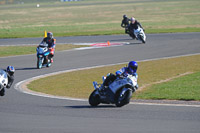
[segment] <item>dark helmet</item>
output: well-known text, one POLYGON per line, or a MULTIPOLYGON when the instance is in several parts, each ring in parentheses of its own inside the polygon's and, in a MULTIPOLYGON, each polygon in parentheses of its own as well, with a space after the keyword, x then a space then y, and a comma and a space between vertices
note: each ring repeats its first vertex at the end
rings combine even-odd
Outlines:
POLYGON ((47 34, 47 38, 48 38, 52 39, 53 37, 53 33, 52 32, 48 32, 47 34))
POLYGON ((8 66, 7 68, 7 72, 11 75, 13 75, 15 71, 15 68, 12 66, 8 66))
POLYGON ((125 15, 123 15, 124 20, 126 18, 128 17, 125 15))
POLYGON ((129 73, 132 73, 130 74, 135 73, 136 73, 138 66, 137 62, 133 61, 130 61, 128 65, 128 69, 129 73))

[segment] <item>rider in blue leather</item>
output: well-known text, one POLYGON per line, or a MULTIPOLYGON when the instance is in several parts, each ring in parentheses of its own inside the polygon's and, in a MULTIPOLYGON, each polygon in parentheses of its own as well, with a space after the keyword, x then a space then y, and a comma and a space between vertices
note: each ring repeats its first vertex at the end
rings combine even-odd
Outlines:
MULTIPOLYGON (((124 77, 130 76, 129 75, 137 77, 135 78, 138 79, 138 74, 136 73, 137 71, 138 66, 137 62, 133 61, 130 61, 128 65, 128 67, 124 67, 117 71, 116 70, 116 75, 112 74, 112 73, 108 75, 102 85, 99 89, 100 92, 107 88, 111 82, 112 83, 117 77, 123 76, 124 77)), ((135 88, 138 89, 138 85, 136 85, 135 88)))

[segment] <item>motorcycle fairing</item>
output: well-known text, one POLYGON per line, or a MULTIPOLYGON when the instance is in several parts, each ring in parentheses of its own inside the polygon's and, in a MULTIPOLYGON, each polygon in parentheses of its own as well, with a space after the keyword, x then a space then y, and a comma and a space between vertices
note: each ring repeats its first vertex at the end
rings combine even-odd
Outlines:
POLYGON ((4 88, 4 86, 5 88, 8 83, 8 78, 6 72, 4 70, 0 69, 0 90, 4 88))
POLYGON ((117 79, 109 85, 110 90, 115 94, 120 88, 128 84, 131 86, 132 86, 132 84, 131 80, 128 80, 128 78, 123 78, 125 79, 117 79))

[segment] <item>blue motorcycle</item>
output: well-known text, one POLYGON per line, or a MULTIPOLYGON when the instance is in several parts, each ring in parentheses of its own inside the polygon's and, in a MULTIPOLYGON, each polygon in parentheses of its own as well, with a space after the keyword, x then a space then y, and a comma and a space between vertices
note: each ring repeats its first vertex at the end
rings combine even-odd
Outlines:
POLYGON ((50 67, 51 65, 51 63, 49 59, 48 58, 48 57, 50 53, 49 49, 48 48, 48 44, 44 43, 43 43, 39 44, 39 45, 36 50, 37 52, 37 68, 40 69, 43 67, 50 67))

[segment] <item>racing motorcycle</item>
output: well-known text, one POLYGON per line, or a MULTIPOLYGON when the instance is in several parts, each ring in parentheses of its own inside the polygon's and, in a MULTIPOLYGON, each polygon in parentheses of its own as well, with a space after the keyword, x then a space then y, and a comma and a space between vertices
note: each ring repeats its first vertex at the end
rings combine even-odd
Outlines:
POLYGON ((134 31, 132 31, 127 27, 124 28, 128 31, 127 34, 130 34, 128 35, 134 39, 137 38, 135 39, 142 41, 142 43, 146 43, 146 36, 143 29, 139 26, 138 25, 138 29, 134 29, 134 31))
POLYGON ((8 79, 7 74, 4 70, 0 69, 0 96, 4 96, 5 94, 5 89, 8 83, 8 79))
POLYGON ((49 67, 51 66, 51 62, 48 58, 48 57, 50 53, 50 51, 48 47, 48 44, 44 43, 43 43, 39 44, 39 45, 36 50, 37 52, 37 68, 40 69, 44 66, 49 67))
MULTIPOLYGON (((114 104, 118 107, 121 107, 129 103, 132 96, 132 93, 136 90, 137 80, 135 77, 129 76, 127 77, 120 77, 116 78, 113 82, 109 84, 108 88, 105 89, 103 93, 99 91, 99 86, 103 85, 102 84, 98 84, 95 80, 93 83, 94 88, 95 90, 90 94, 89 99, 89 104, 92 106, 96 106, 100 104, 100 103, 109 104, 114 104)), ((105 77, 103 77, 103 82, 105 79, 105 77)))
POLYGON ((146 36, 143 29, 139 26, 138 25, 138 29, 134 29, 134 34, 136 38, 136 39, 142 41, 142 43, 145 43, 146 41, 146 36))

